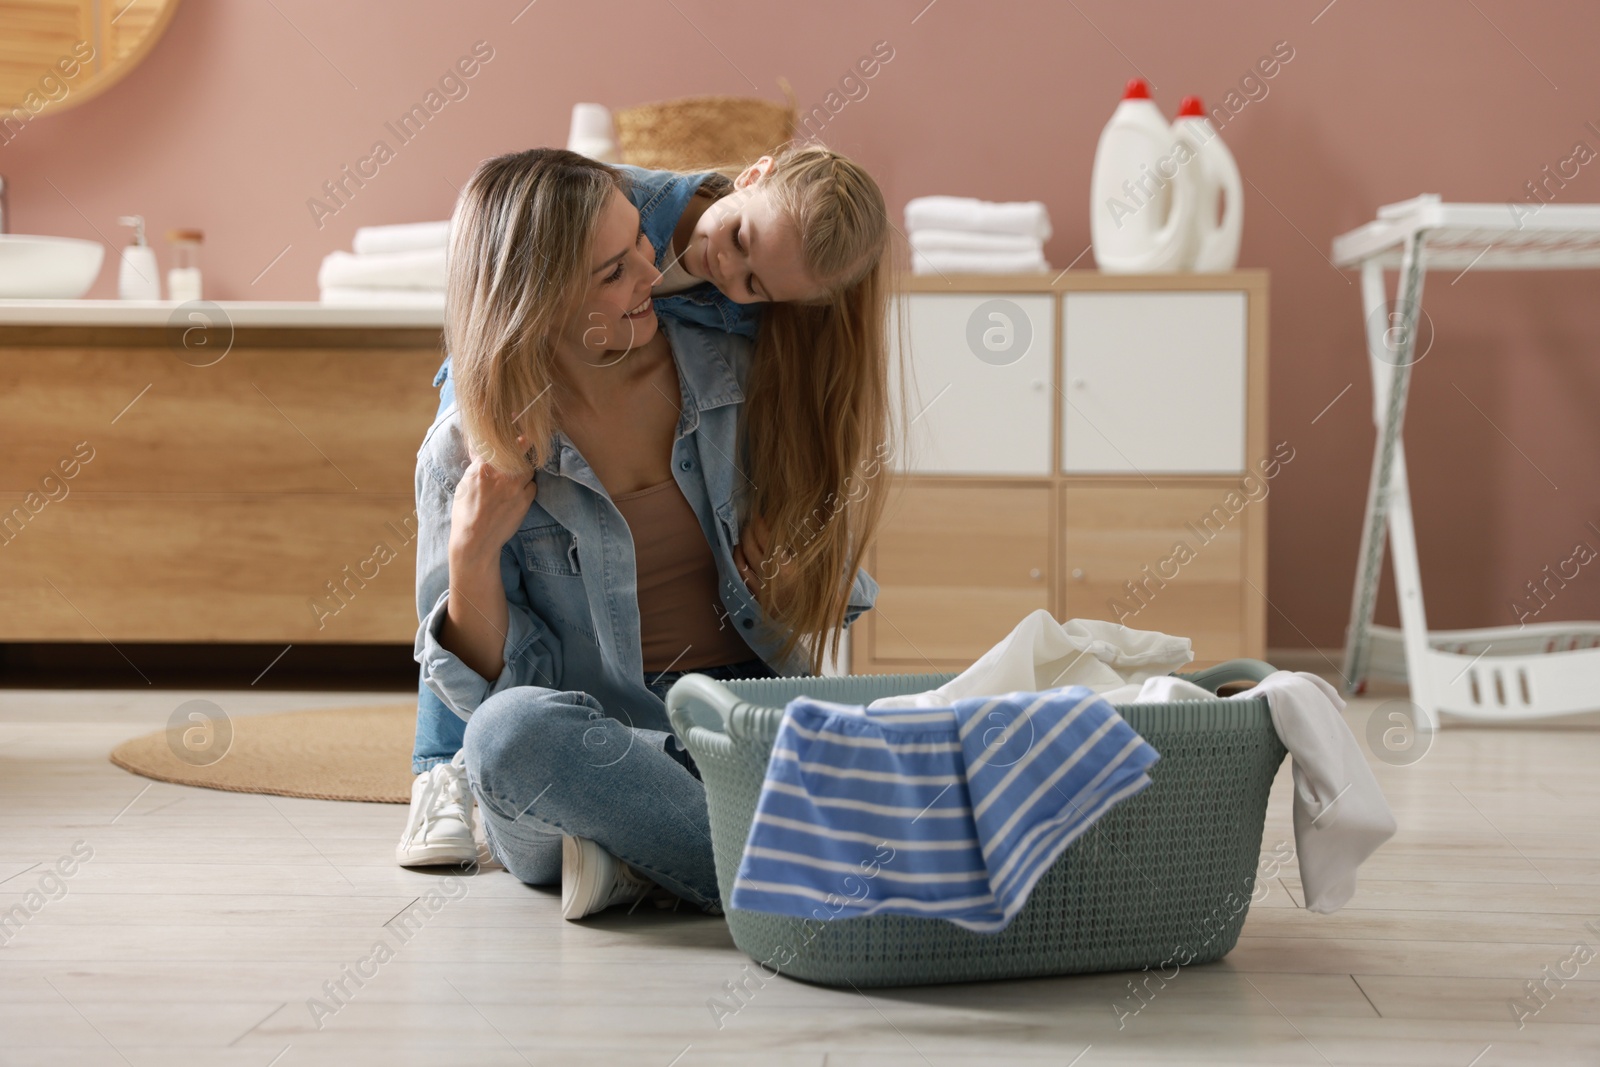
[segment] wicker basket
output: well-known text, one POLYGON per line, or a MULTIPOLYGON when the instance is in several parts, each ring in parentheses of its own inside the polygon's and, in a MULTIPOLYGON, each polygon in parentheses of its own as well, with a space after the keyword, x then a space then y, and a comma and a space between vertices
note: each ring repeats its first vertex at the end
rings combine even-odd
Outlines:
POLYGON ((716 96, 685 98, 619 109, 613 114, 621 162, 646 168, 694 172, 710 170, 738 171, 764 154, 771 153, 793 137, 796 114, 795 97, 787 83, 779 79, 788 103, 778 104, 755 98, 716 96))
MULTIPOLYGON (((891 915, 819 920, 729 908, 725 916, 735 943, 765 970, 828 985, 879 986, 925 984, 1176 966, 1218 960, 1234 947, 1245 920, 1257 870, 1268 792, 1285 753, 1264 698, 1121 705, 1116 709, 1162 756, 1149 772, 1153 785, 1117 806, 1059 857, 1004 932, 983 935, 940 919, 891 915)), ((704 778, 721 899, 729 901, 786 701, 798 695, 860 705, 884 695, 922 691, 942 685, 952 675, 902 675, 715 681, 693 673, 677 681, 666 697, 672 723, 704 778)), ((1211 690, 1233 680, 1261 680, 1274 669, 1260 661, 1239 660, 1187 677, 1211 690)))

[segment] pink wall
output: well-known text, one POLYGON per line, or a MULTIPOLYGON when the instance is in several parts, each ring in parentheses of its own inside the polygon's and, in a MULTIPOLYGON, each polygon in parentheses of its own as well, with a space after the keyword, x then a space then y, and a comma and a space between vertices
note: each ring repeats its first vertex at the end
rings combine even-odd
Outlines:
MULTIPOLYGON (((1600 35, 1600 7, 1570 0, 1541 3, 1538 20, 1510 0, 1334 0, 1234 0, 1213 4, 1027 3, 819 0, 804 4, 538 0, 518 15, 519 0, 438 5, 186 0, 148 62, 99 100, 31 123, 0 152, 0 169, 12 182, 13 231, 98 237, 118 247, 117 214, 143 212, 156 235, 181 224, 205 229, 208 296, 217 299, 313 299, 319 258, 348 244, 356 225, 446 217, 458 185, 480 158, 536 144, 564 144, 571 103, 587 99, 617 106, 702 92, 778 96, 775 78, 788 77, 803 104, 817 103, 881 39, 895 50, 863 99, 847 104, 823 135, 876 173, 896 214, 910 196, 937 193, 1046 201, 1056 221, 1048 257, 1064 267, 1088 244, 1087 187, 1094 142, 1127 77, 1142 71, 1169 115, 1187 92, 1216 104, 1277 41, 1289 41, 1295 56, 1223 130, 1249 184, 1242 265, 1272 270, 1271 437, 1294 443, 1296 459, 1271 485, 1270 645, 1341 644, 1371 448, 1370 394, 1362 355, 1358 285, 1325 261, 1332 237, 1371 218, 1377 206, 1432 190, 1450 200, 1504 202, 1583 141, 1600 151, 1600 71, 1590 54, 1600 35), (468 87, 319 230, 305 204, 345 164, 354 165, 397 118, 481 39, 495 51, 468 87)), ((1567 559, 1580 539, 1600 550, 1594 458, 1600 454, 1600 309, 1591 275, 1431 275, 1425 303, 1438 334, 1413 383, 1410 456, 1431 621, 1436 628, 1515 622, 1510 603, 1543 568, 1567 559)), ((1600 563, 1584 568, 1538 619, 1600 617, 1600 563)), ((1561 202, 1600 200, 1595 163, 1560 190, 1561 202)), ((92 296, 114 295, 112 257, 92 296)))

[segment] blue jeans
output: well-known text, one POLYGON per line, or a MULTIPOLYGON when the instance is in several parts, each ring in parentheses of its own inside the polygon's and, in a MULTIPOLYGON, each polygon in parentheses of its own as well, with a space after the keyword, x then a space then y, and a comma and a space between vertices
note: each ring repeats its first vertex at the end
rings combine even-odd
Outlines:
MULTIPOLYGON (((606 715, 596 698, 579 691, 558 692, 538 687, 514 687, 489 697, 474 712, 465 728, 466 771, 493 855, 519 880, 534 885, 560 884, 563 835, 589 838, 661 886, 702 908, 720 903, 704 788, 691 758, 670 732, 634 728, 606 715)), ((692 672, 722 678, 771 676, 764 663, 756 660, 692 672)), ((653 680, 648 687, 662 696, 682 671, 653 680)))
MULTIPOLYGON (((413 774, 421 774, 438 763, 449 762, 461 748, 466 723, 420 680, 419 666, 419 693, 418 714, 413 757, 413 774)), ((453 379, 449 375, 449 360, 448 355, 436 375, 435 384, 440 388, 440 400, 435 422, 454 401, 453 379)))

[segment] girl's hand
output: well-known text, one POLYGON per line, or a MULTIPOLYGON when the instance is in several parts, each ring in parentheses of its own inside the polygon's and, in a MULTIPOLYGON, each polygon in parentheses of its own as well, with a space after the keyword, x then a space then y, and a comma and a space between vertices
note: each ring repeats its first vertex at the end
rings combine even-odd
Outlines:
MULTIPOLYGON (((536 497, 538 483, 525 475, 508 475, 502 473, 475 454, 456 489, 452 510, 449 550, 453 556, 478 560, 497 557, 502 547, 512 539, 536 497)), ((520 434, 517 439, 519 445, 526 445, 520 434)))

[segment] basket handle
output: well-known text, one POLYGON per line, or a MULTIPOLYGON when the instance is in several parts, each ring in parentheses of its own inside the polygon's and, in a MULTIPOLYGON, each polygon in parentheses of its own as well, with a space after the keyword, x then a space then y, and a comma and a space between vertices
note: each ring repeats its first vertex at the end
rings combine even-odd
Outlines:
POLYGON ((735 709, 743 702, 729 690, 710 677, 701 674, 691 673, 682 676, 669 688, 665 700, 669 721, 680 738, 686 737, 694 724, 687 705, 696 700, 721 717, 723 732, 727 732, 735 709))
POLYGON ((1223 685, 1237 681, 1261 682, 1279 669, 1261 660, 1242 658, 1228 661, 1186 676, 1188 680, 1214 693, 1223 685))

